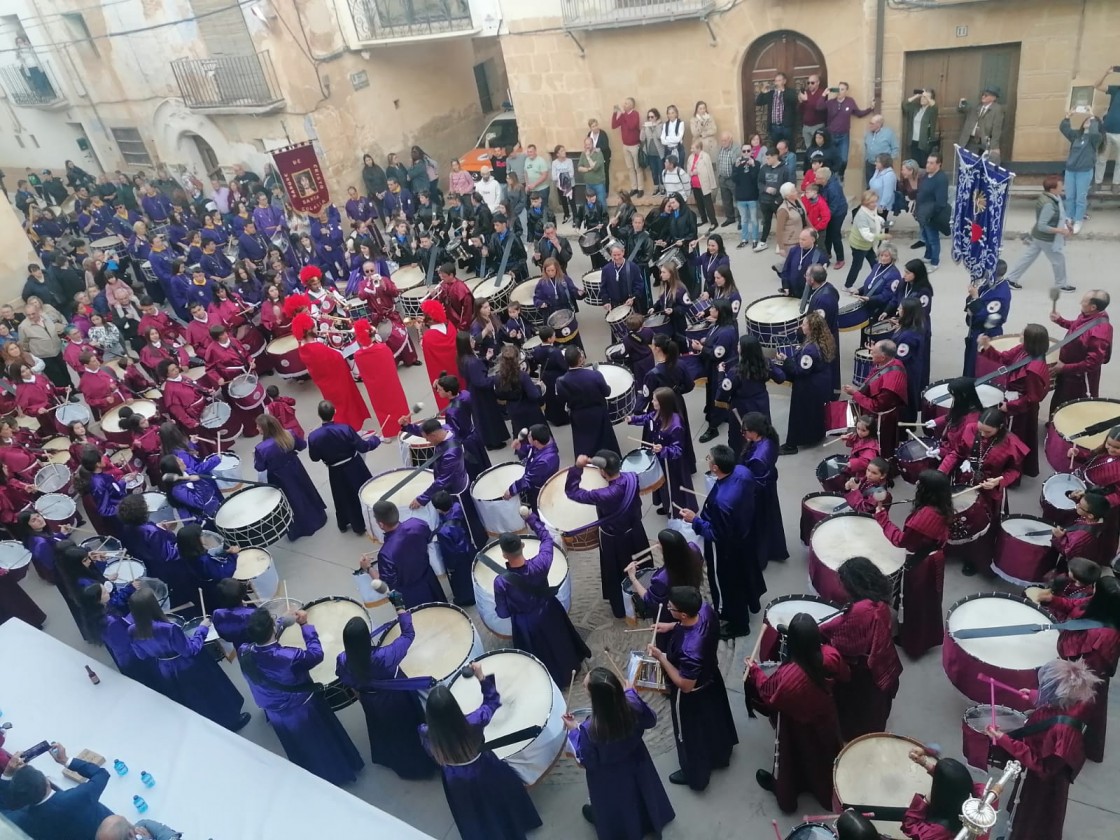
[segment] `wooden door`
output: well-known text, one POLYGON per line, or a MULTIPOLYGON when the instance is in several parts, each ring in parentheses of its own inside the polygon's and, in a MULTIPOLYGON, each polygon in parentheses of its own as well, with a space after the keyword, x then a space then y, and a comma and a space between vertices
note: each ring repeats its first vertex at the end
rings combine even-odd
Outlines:
MULTIPOLYGON (((755 105, 755 97, 766 89, 779 71, 785 74, 789 85, 794 88, 804 88, 809 75, 816 74, 820 76, 822 87, 827 87, 826 67, 823 55, 813 42, 801 34, 790 31, 779 31, 755 42, 748 51, 742 66, 742 82, 744 126, 744 143, 755 132, 761 133, 766 144, 766 130, 768 123, 766 109, 755 105)), ((797 150, 803 147, 799 131, 795 138, 797 150)))
MULTIPOLYGON (((981 47, 906 53, 904 98, 917 88, 935 88, 939 113, 938 128, 943 154, 949 156, 948 165, 953 166, 951 158, 953 146, 959 138, 966 115, 958 111, 958 103, 963 98, 972 106, 978 102, 981 89, 991 86, 1000 89, 1005 118, 1000 147, 1002 160, 1005 164, 1012 159, 1020 49, 1018 43, 981 47)), ((911 121, 902 120, 903 150, 908 150, 912 132, 911 121)))

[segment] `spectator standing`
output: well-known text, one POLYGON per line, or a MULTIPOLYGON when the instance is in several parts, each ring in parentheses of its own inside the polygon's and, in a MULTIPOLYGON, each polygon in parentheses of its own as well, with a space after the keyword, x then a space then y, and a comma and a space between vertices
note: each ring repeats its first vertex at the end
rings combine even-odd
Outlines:
POLYGON ((876 114, 869 119, 868 128, 864 136, 864 161, 865 179, 870 186, 870 180, 876 169, 876 163, 880 154, 888 154, 892 161, 898 158, 900 149, 898 138, 893 129, 884 125, 884 119, 882 114, 876 114))
POLYGON ((784 182, 797 183, 796 171, 797 169, 797 156, 790 148, 792 141, 788 141, 783 139, 776 142, 776 148, 779 158, 784 170, 784 182))
MULTIPOLYGON (((584 147, 576 168, 582 175, 587 190, 595 194, 600 205, 605 208, 607 199, 607 179, 609 175, 609 168, 602 152, 596 145, 596 138, 589 135, 584 141, 584 147)), ((603 141, 606 136, 599 132, 598 139, 603 141)))
POLYGON ((635 109, 635 100, 628 96, 623 102, 621 109, 616 104, 612 117, 612 127, 620 132, 624 155, 624 164, 632 182, 630 196, 643 196, 642 184, 639 178, 639 171, 638 161, 641 136, 640 118, 635 109))
POLYGON ((873 108, 860 109, 854 99, 848 96, 849 86, 847 82, 839 82, 838 87, 828 89, 827 110, 828 118, 827 127, 839 154, 840 168, 835 174, 842 178, 846 170, 849 154, 851 120, 852 116, 863 117, 871 113, 873 108))
MULTIPOLYGON (((1076 289, 1067 283, 1064 253, 1065 240, 1073 234, 1072 225, 1067 224, 1066 214, 1062 198, 1064 194, 1064 184, 1061 176, 1051 175, 1044 179, 1042 192, 1035 203, 1036 221, 1032 229, 1028 249, 1007 275, 1007 281, 1014 289, 1022 289, 1019 279, 1041 254, 1045 254, 1052 266, 1054 274, 1054 285, 1067 292, 1076 289)), ((21 335, 25 328, 21 326, 21 335)))
POLYGON ((556 184, 560 203, 564 214, 562 221, 566 223, 571 217, 574 205, 573 201, 574 169, 573 163, 567 156, 565 147, 558 145, 554 149, 551 167, 551 179, 556 184))
POLYGON ((475 190, 474 181, 469 172, 462 169, 459 159, 455 159, 450 162, 448 188, 449 186, 449 194, 454 193, 462 198, 468 197, 475 190))
MULTIPOLYGON (((663 194, 660 175, 663 166, 664 150, 661 142, 662 122, 660 112, 655 108, 651 108, 647 113, 647 118, 641 127, 639 157, 639 166, 649 169, 653 186, 653 196, 663 194)), ((643 195, 643 191, 639 189, 638 196, 643 195)))
POLYGON ((902 107, 904 118, 910 122, 910 135, 909 154, 910 158, 917 161, 920 166, 924 167, 927 156, 937 143, 938 133, 938 107, 935 100, 935 91, 931 88, 916 92, 903 102, 902 107))
POLYGON ((829 205, 830 217, 823 248, 826 258, 835 253, 836 261, 832 268, 837 271, 845 266, 845 254, 843 245, 842 226, 848 212, 848 203, 839 178, 833 176, 832 171, 827 167, 822 167, 816 170, 815 181, 821 189, 821 194, 829 205))
POLYGON ((1095 86, 1097 90, 1107 94, 1110 98, 1109 106, 1103 119, 1104 145, 1097 159, 1096 166, 1095 181, 1099 186, 1103 181, 1109 156, 1115 158, 1112 180, 1112 193, 1120 192, 1120 85, 1105 85, 1106 80, 1115 71, 1116 67, 1109 67, 1095 86))
POLYGON ((941 165, 940 153, 927 155, 926 174, 919 181, 916 199, 915 217, 919 224, 921 240, 925 245, 924 259, 928 262, 928 272, 936 271, 940 264, 941 231, 948 226, 949 205, 948 200, 948 178, 941 165))
POLYGON ((717 183, 712 161, 701 140, 695 138, 686 168, 689 175, 692 194, 695 201, 701 224, 711 224, 710 233, 716 229, 717 222, 713 196, 717 183))
POLYGON ((759 206, 762 217, 762 230, 758 241, 752 250, 759 253, 767 248, 767 243, 774 217, 781 202, 781 189, 784 182, 784 169, 779 160, 777 149, 767 149, 764 156, 765 163, 759 168, 758 178, 759 192, 759 206))
POLYGON ((602 156, 602 179, 603 193, 600 197, 601 204, 606 208, 606 193, 609 188, 610 180, 610 164, 612 156, 608 135, 600 129, 598 120, 593 118, 588 120, 589 131, 586 137, 592 141, 592 145, 602 156))
POLYGON ((716 154, 715 166, 717 182, 720 190, 721 202, 725 219, 721 226, 732 226, 736 223, 735 202, 735 186, 733 176, 735 163, 739 156, 734 143, 732 135, 728 132, 723 132, 720 136, 719 147, 716 154))
POLYGON ((878 194, 870 189, 863 193, 861 206, 857 209, 849 234, 849 243, 852 253, 852 261, 845 282, 845 288, 850 290, 854 286, 865 259, 870 263, 874 263, 874 249, 880 241, 890 239, 891 235, 883 231, 883 221, 875 210, 880 200, 878 194))
POLYGON ((759 242, 759 180, 758 173, 761 163, 753 156, 750 144, 742 144, 740 155, 733 165, 733 179, 734 195, 740 223, 740 242, 736 248, 753 247, 759 242))
MULTIPOLYGON (((674 157, 678 163, 685 159, 683 140, 687 125, 680 119, 678 108, 674 105, 669 105, 666 110, 666 117, 661 126, 661 144, 663 151, 662 158, 663 162, 670 157, 674 157)), ((667 188, 663 189, 663 193, 668 192, 667 188)))
POLYGON ((530 198, 539 196, 541 200, 541 206, 546 213, 549 205, 550 183, 550 166, 548 161, 542 156, 538 154, 537 147, 531 143, 526 149, 525 172, 525 185, 530 198))
POLYGON ((694 107, 694 114, 690 122, 692 138, 694 142, 699 141, 703 144, 703 150, 711 156, 715 154, 716 146, 717 127, 714 118, 708 111, 706 102, 699 100, 694 107))
POLYGON ((819 75, 814 74, 809 76, 806 84, 806 88, 798 92, 798 109, 801 120, 803 145, 807 150, 812 144, 814 134, 818 131, 824 129, 827 118, 827 105, 825 93, 822 87, 819 75))
POLYGON ((875 192, 878 198, 876 210, 885 223, 894 204, 898 180, 893 169, 893 161, 889 153, 880 153, 877 157, 874 170, 869 178, 868 189, 875 192))
POLYGON ((991 162, 998 165, 1000 161, 1000 143, 1004 118, 1003 106, 998 102, 1000 91, 994 87, 984 88, 981 94, 980 104, 970 109, 967 100, 962 99, 958 105, 958 111, 965 114, 960 137, 958 141, 959 145, 978 155, 988 151, 991 162))
POLYGON ((1088 115, 1078 130, 1072 129, 1071 118, 1074 112, 1069 110, 1058 128, 1070 143, 1070 149, 1065 166, 1066 206, 1069 212, 1067 217, 1072 221, 1074 234, 1080 233, 1087 208, 1088 194, 1096 164, 1097 155, 1103 144, 1103 134, 1100 120, 1093 113, 1088 115))
POLYGON ((780 140, 792 141, 794 125, 798 103, 798 97, 795 91, 787 89, 787 76, 780 72, 775 75, 774 82, 756 96, 755 105, 765 107, 767 111, 767 121, 770 147, 780 140))
POLYGON ((56 387, 68 387, 72 385, 70 373, 62 355, 62 344, 60 336, 64 324, 45 314, 41 302, 31 298, 25 305, 25 319, 19 329, 19 346, 26 352, 42 360, 44 364, 44 373, 56 387))

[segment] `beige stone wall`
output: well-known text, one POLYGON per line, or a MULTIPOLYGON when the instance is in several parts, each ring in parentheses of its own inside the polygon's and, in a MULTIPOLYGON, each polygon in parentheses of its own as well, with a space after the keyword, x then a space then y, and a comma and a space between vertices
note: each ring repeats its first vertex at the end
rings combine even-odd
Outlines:
POLYGON ((6 303, 18 299, 27 275, 27 265, 40 262, 22 228, 22 218, 11 204, 6 196, 0 195, 0 302, 6 303))

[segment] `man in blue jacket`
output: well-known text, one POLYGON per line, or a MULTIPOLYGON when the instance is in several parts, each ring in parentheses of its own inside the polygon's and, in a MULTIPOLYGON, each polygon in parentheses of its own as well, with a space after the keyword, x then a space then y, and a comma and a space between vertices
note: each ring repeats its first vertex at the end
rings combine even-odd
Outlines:
POLYGON ((68 759, 64 746, 56 742, 51 744, 50 754, 58 764, 73 771, 86 778, 88 782, 68 790, 56 791, 44 774, 36 768, 29 765, 22 766, 11 779, 11 797, 24 807, 10 815, 13 821, 34 840, 58 840, 65 837, 74 840, 94 840, 100 825, 108 817, 112 816, 112 811, 98 801, 110 778, 108 771, 92 763, 76 759, 68 759))
POLYGON ((939 268, 941 245, 940 239, 941 231, 948 225, 948 176, 942 169, 940 155, 935 153, 928 156, 925 176, 920 179, 917 187, 915 216, 920 227, 920 237, 925 246, 924 260, 928 263, 928 270, 931 274, 939 268))

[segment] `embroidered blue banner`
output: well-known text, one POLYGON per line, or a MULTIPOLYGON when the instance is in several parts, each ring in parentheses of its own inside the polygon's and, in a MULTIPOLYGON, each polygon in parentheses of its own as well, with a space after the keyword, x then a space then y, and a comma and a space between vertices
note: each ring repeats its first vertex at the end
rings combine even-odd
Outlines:
POLYGON ((956 146, 957 178, 951 225, 952 246, 951 257, 956 262, 964 264, 971 278, 981 280, 990 278, 994 272, 1002 240, 1009 189, 1015 174, 990 162, 986 153, 981 156, 956 146))

